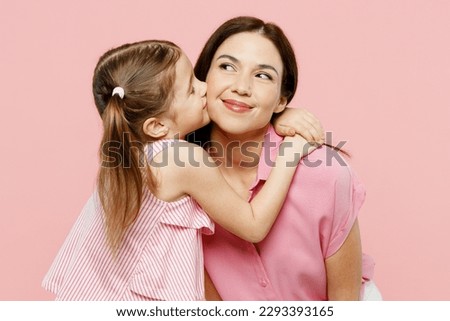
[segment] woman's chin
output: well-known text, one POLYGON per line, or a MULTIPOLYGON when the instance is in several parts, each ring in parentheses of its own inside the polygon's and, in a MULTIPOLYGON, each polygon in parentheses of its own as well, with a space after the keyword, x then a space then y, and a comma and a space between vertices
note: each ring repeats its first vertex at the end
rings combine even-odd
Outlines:
POLYGON ((227 136, 232 136, 237 138, 235 139, 244 139, 248 136, 257 136, 264 135, 267 131, 268 124, 264 126, 254 126, 253 124, 246 122, 245 123, 229 120, 231 121, 219 121, 217 122, 212 119, 213 124, 213 131, 217 130, 223 133, 227 136))

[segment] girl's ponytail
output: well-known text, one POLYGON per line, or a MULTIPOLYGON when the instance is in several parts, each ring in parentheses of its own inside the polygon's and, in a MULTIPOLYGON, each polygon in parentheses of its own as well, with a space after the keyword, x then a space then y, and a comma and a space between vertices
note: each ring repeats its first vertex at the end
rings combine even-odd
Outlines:
POLYGON ((136 139, 128 125, 123 113, 123 109, 119 106, 122 102, 118 96, 112 96, 102 116, 104 131, 100 146, 100 169, 98 175, 98 189, 100 200, 106 214, 105 221, 107 240, 114 254, 118 250, 126 228, 134 222, 138 214, 141 204, 144 184, 141 172, 145 167, 145 163, 142 163, 144 150, 142 144, 138 144, 136 139))
POLYGON ((155 117, 167 111, 172 99, 171 93, 175 79, 175 65, 181 55, 181 50, 171 42, 150 40, 124 45, 110 50, 101 57, 94 71, 93 84, 93 91, 96 107, 103 121, 104 130, 99 152, 101 162, 97 180, 99 197, 103 209, 107 241, 116 256, 128 227, 134 223, 139 213, 145 188, 153 189, 154 183, 145 155, 144 147, 152 139, 143 132, 143 125, 148 118, 155 117))

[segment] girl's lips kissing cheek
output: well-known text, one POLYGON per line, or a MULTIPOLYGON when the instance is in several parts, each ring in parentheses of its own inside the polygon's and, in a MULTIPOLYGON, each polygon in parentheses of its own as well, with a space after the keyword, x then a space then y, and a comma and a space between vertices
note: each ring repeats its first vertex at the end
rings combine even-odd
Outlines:
POLYGON ((245 103, 230 99, 224 99, 223 102, 226 108, 235 112, 242 113, 250 111, 252 109, 251 106, 250 106, 246 104, 245 103))

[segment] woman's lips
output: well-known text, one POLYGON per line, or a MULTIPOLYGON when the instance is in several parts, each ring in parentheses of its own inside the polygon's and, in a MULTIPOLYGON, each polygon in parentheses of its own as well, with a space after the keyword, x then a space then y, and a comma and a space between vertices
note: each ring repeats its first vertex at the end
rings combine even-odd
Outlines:
POLYGON ((230 99, 224 99, 223 102, 226 108, 235 112, 241 113, 248 112, 252 109, 252 107, 242 102, 230 99))

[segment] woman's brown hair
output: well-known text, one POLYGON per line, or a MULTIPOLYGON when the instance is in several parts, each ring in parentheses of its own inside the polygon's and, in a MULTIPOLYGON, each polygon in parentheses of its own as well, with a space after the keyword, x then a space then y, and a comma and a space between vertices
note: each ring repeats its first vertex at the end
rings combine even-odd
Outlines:
POLYGON ((282 30, 276 25, 272 23, 266 23, 260 19, 253 17, 244 16, 231 19, 222 24, 210 37, 206 43, 197 60, 194 70, 196 76, 200 81, 205 81, 212 61, 215 54, 220 45, 228 38, 236 34, 244 32, 257 32, 272 42, 279 51, 283 65, 283 76, 281 86, 281 95, 286 98, 288 103, 291 101, 296 91, 298 78, 298 69, 295 54, 289 41, 282 30))
POLYGON ((107 240, 114 254, 118 251, 126 230, 136 219, 140 209, 143 197, 144 187, 152 188, 153 183, 144 154, 144 146, 150 139, 143 131, 143 125, 146 119, 156 116, 166 111, 172 100, 173 84, 175 80, 175 65, 181 55, 181 50, 175 44, 165 41, 143 41, 130 44, 126 44, 108 51, 100 58, 95 69, 93 79, 93 93, 96 106, 103 122, 103 135, 99 151, 101 163, 97 180, 99 198, 104 211, 107 240), (124 92, 123 98, 118 94, 111 95, 115 87, 121 87, 124 92))
MULTIPOLYGON (((272 42, 279 52, 283 65, 283 76, 281 84, 281 96, 286 98, 288 104, 292 99, 297 89, 298 75, 298 67, 294 51, 288 39, 281 28, 273 23, 267 23, 262 20, 255 17, 247 16, 240 16, 229 20, 222 24, 210 37, 207 41, 198 58, 194 70, 196 76, 200 81, 205 81, 214 56, 217 50, 224 41, 233 35, 244 32, 256 32, 272 42)), ((189 141, 204 146, 209 143, 211 130, 211 124, 209 124, 186 136, 189 141)), ((342 152, 349 157, 348 153, 338 148, 328 144, 325 145, 342 152)))
MULTIPOLYGON (((257 32, 271 41, 279 51, 283 65, 283 76, 281 84, 281 95, 286 98, 288 103, 291 101, 296 91, 298 78, 298 69, 295 54, 289 41, 282 30, 276 25, 272 23, 267 23, 260 19, 248 16, 241 16, 229 20, 224 23, 210 36, 200 54, 195 65, 194 70, 196 76, 200 81, 205 81, 214 56, 220 45, 228 38, 236 34, 244 32, 257 32)), ((203 145, 208 143, 211 129, 210 124, 188 135, 187 139, 192 142, 203 145)))

